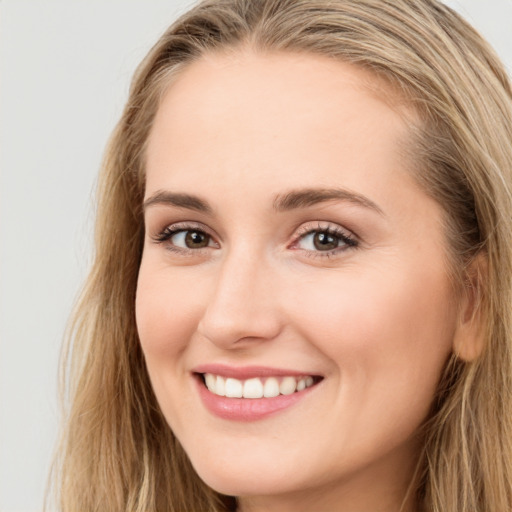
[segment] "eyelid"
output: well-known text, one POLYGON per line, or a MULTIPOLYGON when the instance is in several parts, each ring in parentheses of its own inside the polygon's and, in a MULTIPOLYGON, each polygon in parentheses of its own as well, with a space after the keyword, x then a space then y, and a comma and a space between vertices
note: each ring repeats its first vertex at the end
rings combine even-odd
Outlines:
MULTIPOLYGON (((217 240, 217 236, 212 232, 212 230, 202 223, 195 221, 180 221, 166 225, 155 233, 150 235, 153 242, 163 244, 167 243, 171 237, 180 232, 193 231, 199 231, 209 236, 216 246, 220 245, 217 240)), ((209 247, 194 249, 188 249, 182 248, 169 244, 169 248, 173 248, 177 251, 183 252, 184 251, 191 251, 197 253, 203 249, 207 249, 209 247)))
POLYGON ((173 222, 166 224, 161 227, 157 227, 154 231, 154 235, 151 236, 157 236, 167 230, 171 230, 175 231, 182 230, 197 230, 202 231, 213 236, 210 229, 205 225, 200 222, 194 221, 180 221, 176 222, 173 222))
POLYGON ((334 230, 339 231, 345 233, 348 237, 352 232, 348 229, 343 227, 339 224, 335 222, 330 221, 314 220, 316 221, 306 222, 302 223, 296 230, 296 234, 299 236, 309 233, 313 231, 325 231, 334 230))
POLYGON ((338 224, 327 221, 317 221, 314 226, 310 223, 300 226, 297 231, 292 242, 288 247, 295 250, 299 250, 309 257, 331 257, 350 249, 357 248, 360 242, 359 238, 351 231, 343 227, 338 224), (322 233, 322 232, 331 234, 340 238, 343 243, 340 247, 326 251, 302 249, 297 247, 298 243, 312 233, 322 233))

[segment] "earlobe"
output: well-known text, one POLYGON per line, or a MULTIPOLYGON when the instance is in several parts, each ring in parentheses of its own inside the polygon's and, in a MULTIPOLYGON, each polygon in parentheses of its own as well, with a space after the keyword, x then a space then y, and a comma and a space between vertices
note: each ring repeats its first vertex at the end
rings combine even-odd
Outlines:
POLYGON ((456 356, 460 359, 467 362, 475 361, 482 353, 485 347, 485 288, 487 281, 488 270, 487 263, 487 256, 484 252, 479 252, 465 271, 465 278, 461 294, 458 323, 453 343, 453 349, 456 356))

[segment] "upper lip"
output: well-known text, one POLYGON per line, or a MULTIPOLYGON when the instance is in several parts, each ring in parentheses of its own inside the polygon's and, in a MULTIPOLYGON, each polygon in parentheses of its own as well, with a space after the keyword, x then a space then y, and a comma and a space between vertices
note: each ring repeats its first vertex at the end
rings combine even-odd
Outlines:
POLYGON ((235 378, 240 380, 244 380, 252 378, 279 376, 293 376, 297 377, 306 376, 319 376, 319 374, 313 372, 292 370, 288 369, 262 366, 231 366, 223 364, 202 364, 193 368, 192 372, 203 374, 208 373, 225 377, 235 378))

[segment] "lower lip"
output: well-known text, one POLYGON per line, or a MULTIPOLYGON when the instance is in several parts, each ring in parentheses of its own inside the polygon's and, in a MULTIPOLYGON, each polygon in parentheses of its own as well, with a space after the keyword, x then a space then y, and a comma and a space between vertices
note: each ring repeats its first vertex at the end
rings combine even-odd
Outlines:
POLYGON ((204 384, 201 378, 196 378, 199 394, 205 406, 212 414, 223 419, 234 421, 249 422, 263 419, 289 408, 300 401, 310 393, 317 385, 310 387, 298 392, 288 395, 279 395, 275 397, 254 399, 234 398, 219 396, 209 391, 204 384))

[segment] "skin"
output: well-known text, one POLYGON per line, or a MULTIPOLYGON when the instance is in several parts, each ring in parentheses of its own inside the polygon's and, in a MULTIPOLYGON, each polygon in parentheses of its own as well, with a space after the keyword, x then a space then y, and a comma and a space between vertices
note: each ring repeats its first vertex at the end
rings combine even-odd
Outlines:
POLYGON ((138 330, 154 391, 168 423, 184 447, 200 477, 218 492, 238 496, 241 511, 283 511, 322 510, 352 512, 415 510, 413 498, 407 495, 421 444, 417 431, 427 416, 441 372, 456 340, 463 336, 458 303, 447 272, 447 243, 443 232, 442 209, 415 182, 400 148, 407 142, 407 120, 415 114, 389 100, 392 92, 363 70, 319 56, 290 54, 261 55, 245 49, 236 53, 211 55, 191 64, 167 90, 157 114, 147 148, 146 237, 139 277, 136 308, 138 330), (296 405, 255 423, 231 421, 213 416, 201 402, 191 370, 201 363, 278 367, 324 376, 322 381, 296 405), (277 212, 273 207, 276 196, 310 188, 339 189, 357 194, 373 207, 343 198, 277 212), (198 196, 212 207, 206 212, 150 200, 163 190, 198 196), (202 230, 209 236, 207 248, 189 248, 178 234, 160 243, 156 240, 168 226, 177 224, 179 229, 202 230), (358 243, 354 246, 335 238, 338 247, 327 256, 312 243, 314 234, 327 228, 336 229, 358 243))

